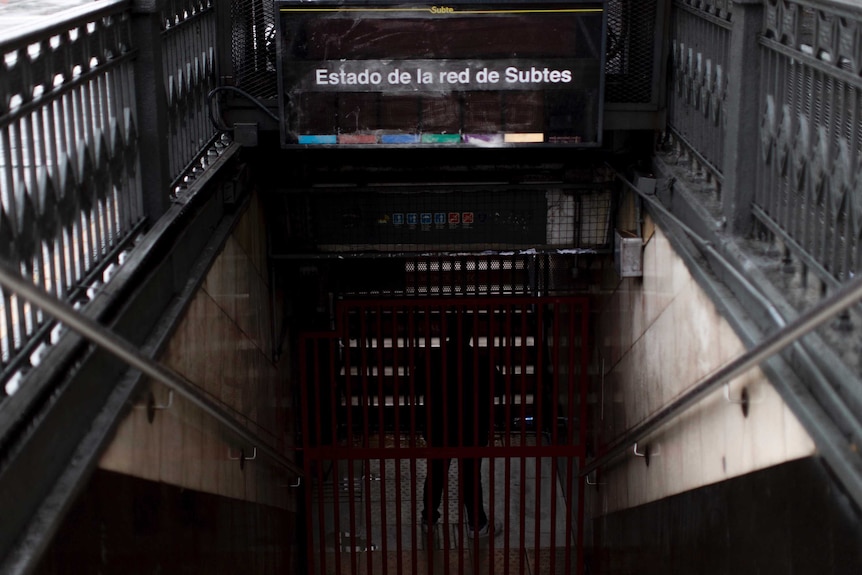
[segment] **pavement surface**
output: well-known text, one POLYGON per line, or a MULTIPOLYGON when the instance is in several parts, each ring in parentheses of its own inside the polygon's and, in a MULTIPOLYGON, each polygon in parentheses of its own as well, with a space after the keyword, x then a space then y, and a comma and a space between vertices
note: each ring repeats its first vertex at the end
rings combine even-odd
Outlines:
POLYGON ((0 0, 0 39, 22 27, 38 23, 47 19, 58 19, 63 11, 74 10, 82 5, 93 2, 95 0, 0 0))

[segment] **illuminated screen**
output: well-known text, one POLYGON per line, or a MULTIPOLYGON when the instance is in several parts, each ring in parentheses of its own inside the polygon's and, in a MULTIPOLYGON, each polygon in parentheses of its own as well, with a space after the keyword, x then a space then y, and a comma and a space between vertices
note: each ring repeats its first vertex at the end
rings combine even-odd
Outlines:
POLYGON ((278 2, 279 16, 280 103, 282 116, 282 143, 286 146, 430 147, 449 146, 598 146, 601 142, 605 14, 603 2, 506 2, 474 2, 440 5, 302 1, 278 2))

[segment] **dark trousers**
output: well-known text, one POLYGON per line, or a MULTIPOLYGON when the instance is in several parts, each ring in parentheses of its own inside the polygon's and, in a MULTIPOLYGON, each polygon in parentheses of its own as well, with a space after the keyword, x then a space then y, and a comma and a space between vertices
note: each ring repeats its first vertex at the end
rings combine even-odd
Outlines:
MULTIPOLYGON (((481 476, 482 458, 467 458, 461 460, 460 477, 460 487, 462 500, 465 507, 470 528, 476 530, 480 529, 486 525, 488 520, 484 508, 481 476)), ((429 467, 424 486, 424 499, 423 521, 427 524, 436 523, 442 515, 439 510, 451 459, 434 459, 429 461, 429 467)))

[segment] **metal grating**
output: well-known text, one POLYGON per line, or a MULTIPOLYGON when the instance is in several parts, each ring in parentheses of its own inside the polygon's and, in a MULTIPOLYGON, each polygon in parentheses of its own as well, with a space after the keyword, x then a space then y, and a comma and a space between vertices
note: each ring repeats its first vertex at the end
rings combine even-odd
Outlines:
MULTIPOLYGON (((292 278, 297 299, 308 302, 310 297, 318 297, 321 289, 338 297, 438 297, 533 295, 537 294, 560 295, 585 292, 595 280, 591 269, 597 259, 563 253, 499 253, 495 254, 450 254, 434 255, 363 257, 316 260, 298 260, 285 268, 287 276, 292 278)), ((312 313, 310 306, 306 311, 312 313)))
POLYGON ((427 187, 421 191, 394 189, 390 192, 324 190, 283 195, 277 212, 289 214, 287 225, 278 228, 272 240, 273 254, 323 253, 338 254, 372 252, 404 253, 496 251, 526 249, 594 251, 608 249, 612 193, 599 187, 576 190, 563 187, 548 189, 513 185, 461 188, 454 186, 427 187))
POLYGON ((275 35, 276 31, 273 1, 260 0, 233 0, 231 4, 231 51, 235 85, 255 97, 264 99, 275 98, 277 94, 276 53, 275 35))
POLYGON ((652 103, 655 97, 654 64, 656 37, 657 0, 610 0, 607 4, 608 21, 607 40, 605 101, 611 103, 652 103))
POLYGON ((503 256, 501 257, 470 257, 409 260, 404 262, 407 295, 449 295, 530 294, 537 265, 534 256, 503 256))

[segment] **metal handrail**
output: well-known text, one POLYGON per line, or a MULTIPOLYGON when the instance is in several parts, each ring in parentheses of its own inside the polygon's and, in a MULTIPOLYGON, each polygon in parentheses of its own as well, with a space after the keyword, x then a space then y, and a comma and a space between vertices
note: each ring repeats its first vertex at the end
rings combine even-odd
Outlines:
POLYGON ((0 285, 18 294, 78 334, 154 380, 170 388, 225 426, 240 439, 254 446, 275 463, 302 478, 304 470, 270 445, 257 434, 240 425, 228 411, 204 395, 195 385, 173 370, 147 357, 126 340, 87 316, 77 311, 68 304, 46 292, 23 277, 8 262, 0 261, 0 285))
MULTIPOLYGON (((717 370, 701 379, 685 393, 634 427, 610 444, 602 454, 591 461, 578 473, 584 477, 607 464, 627 451, 630 447, 657 430, 680 412, 691 406, 722 385, 739 376, 784 349, 823 324, 845 309, 862 300, 862 275, 845 283, 829 296, 801 314, 793 321, 786 324, 752 348, 717 370)), ((654 207, 667 214, 667 210, 654 199, 641 195, 654 207)), ((698 241, 705 242, 686 225, 677 222, 698 241)), ((616 175, 637 193, 642 193, 621 175, 616 175)))

